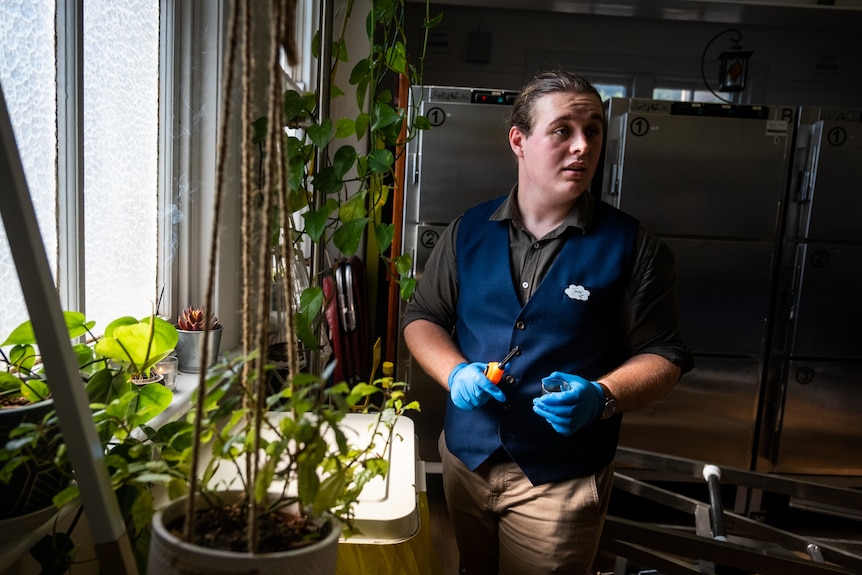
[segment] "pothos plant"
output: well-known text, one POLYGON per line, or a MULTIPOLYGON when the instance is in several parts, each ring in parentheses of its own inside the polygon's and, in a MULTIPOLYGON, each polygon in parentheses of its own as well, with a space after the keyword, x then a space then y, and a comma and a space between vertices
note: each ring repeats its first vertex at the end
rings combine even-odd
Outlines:
MULTIPOLYGON (((148 526, 154 510, 150 486, 155 483, 167 483, 171 477, 171 469, 157 457, 158 443, 148 440, 157 434, 147 424, 170 405, 173 394, 159 383, 141 383, 156 363, 170 353, 177 341, 176 328, 154 315, 140 319, 127 316, 118 318, 108 324, 103 335, 94 334, 95 321, 88 321, 81 312, 64 311, 63 315, 81 376, 80 384, 85 386, 91 414, 103 448, 110 478, 138 560, 143 564, 149 545, 148 526)), ((52 410, 37 421, 25 421, 10 432, 9 441, 0 446, 0 483, 10 482, 21 469, 44 468, 48 464, 67 477, 53 494, 53 505, 57 508, 75 504, 79 497, 78 485, 71 481, 68 453, 61 434, 57 414, 52 410)), ((7 368, 0 372, 0 393, 19 404, 40 402, 51 397, 50 384, 40 361, 37 342, 31 322, 25 321, 12 331, 0 346, 0 362, 7 368)), ((31 553, 42 565, 44 573, 64 573, 72 563, 77 546, 71 538, 83 508, 79 507, 67 531, 49 533, 31 549, 31 553)))
MULTIPOLYGON (((340 33, 332 42, 331 99, 354 97, 358 111, 356 117, 320 117, 320 93, 288 89, 281 94, 280 125, 289 129, 280 147, 286 175, 286 206, 291 216, 285 225, 273 227, 272 246, 286 248, 278 239, 287 237, 299 244, 309 242, 327 255, 351 256, 359 250, 363 240, 368 241, 367 254, 382 259, 391 281, 398 281, 401 298, 408 299, 414 291, 415 279, 410 274, 412 267, 412 254, 389 253, 396 229, 389 216, 393 189, 398 184, 397 157, 404 153, 406 144, 432 125, 419 111, 420 102, 399 101, 393 91, 399 78, 407 78, 412 84, 421 83, 422 69, 429 31, 442 21, 442 13, 432 17, 427 3, 419 56, 411 61, 404 29, 405 0, 375 0, 365 23, 371 47, 368 53, 351 60, 345 35, 353 14, 355 0, 349 0, 343 5, 340 33), (352 65, 348 81, 353 90, 346 90, 334 83, 340 65, 352 65), (299 229, 294 229, 295 214, 301 214, 299 229)), ((295 314, 296 328, 303 345, 312 349, 320 343, 314 328, 324 299, 319 282, 301 293, 302 304, 295 314)), ((264 158, 270 117, 264 116, 254 121, 252 141, 264 158)), ((320 32, 312 39, 312 54, 320 58, 320 32)), ((283 210, 284 206, 273 204, 274 211, 283 210)), ((275 222, 286 220, 275 215, 275 222)))
MULTIPOLYGON (((342 27, 331 44, 330 71, 333 79, 339 65, 352 65, 349 82, 360 110, 356 117, 334 119, 320 115, 321 94, 283 91, 278 63, 281 46, 291 47, 291 32, 283 2, 270 2, 269 59, 262 64, 269 70, 268 114, 252 122, 249 90, 255 62, 243 58, 242 153, 242 275, 243 299, 240 317, 242 349, 235 359, 200 375, 194 409, 186 421, 173 423, 167 435, 176 439, 175 451, 164 449, 163 457, 188 476, 188 485, 173 483, 171 494, 188 493, 182 539, 196 542, 197 497, 215 500, 213 487, 225 466, 236 471, 232 476, 244 494, 239 503, 220 510, 247 516, 239 535, 242 550, 261 551, 266 518, 292 504, 298 518, 293 522, 308 526, 303 540, 319 537, 324 517, 338 517, 350 532, 352 510, 365 483, 388 472, 387 448, 392 441, 413 439, 393 437, 391 424, 397 416, 418 406, 406 400, 402 384, 383 384, 383 378, 349 387, 345 382, 330 382, 322 363, 299 372, 298 341, 312 349, 319 344, 324 294, 316 277, 296 300, 293 266, 287 265, 281 302, 300 302, 298 309, 284 315, 289 375, 285 385, 274 395, 267 395, 267 339, 270 333, 270 294, 273 255, 285 262, 294 262, 296 243, 309 242, 317 254, 332 247, 342 255, 355 254, 366 231, 406 297, 412 293, 409 255, 387 254, 395 231, 385 215, 395 177, 397 155, 404 153, 404 144, 429 123, 404 101, 397 102, 387 84, 401 74, 417 84, 422 72, 411 62, 404 26, 405 0, 374 0, 368 14, 354 14, 354 0, 348 0, 340 13, 342 27), (378 414, 369 445, 353 446, 343 426, 344 417, 359 405, 378 414), (371 47, 366 55, 349 54, 345 37, 348 24, 363 21, 371 47), (212 457, 199 469, 199 455, 205 442, 210 441, 212 457), (378 406, 364 400, 371 396, 383 398, 378 406), (368 151, 359 147, 366 135, 368 151), (282 486, 272 501, 276 484, 282 486)), ((244 3, 237 3, 229 34, 239 46, 258 35, 244 3)), ((218 172, 214 230, 218 229, 225 167, 223 152, 218 172)), ((318 34, 312 43, 315 57, 329 58, 328 44, 318 34)), ((210 267, 205 307, 212 310, 215 269, 210 267)), ((234 68, 226 70, 226 94, 233 90, 234 68)), ((346 97, 346 87, 332 86, 331 98, 346 97)), ((426 31, 441 21, 427 16, 426 31)), ((235 62, 237 55, 231 52, 225 62, 235 62)), ((213 250, 217 250, 218 236, 214 231, 213 250)))

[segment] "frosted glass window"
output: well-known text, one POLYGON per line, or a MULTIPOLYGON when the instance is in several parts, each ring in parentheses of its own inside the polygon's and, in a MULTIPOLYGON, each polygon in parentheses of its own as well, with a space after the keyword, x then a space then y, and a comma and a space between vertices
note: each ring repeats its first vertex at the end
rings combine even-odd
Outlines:
MULTIPOLYGON (((56 164, 57 158, 55 55, 54 0, 1 0, 0 5, 0 80, 22 160, 24 170, 52 271, 56 276, 57 262, 56 202, 57 186, 56 164)), ((0 220, 0 333, 4 337, 16 325, 29 317, 4 229, 0 220)))
POLYGON ((84 148, 85 276, 86 314, 103 328, 109 320, 122 315, 143 316, 149 314, 158 297, 157 277, 158 195, 159 0, 84 0, 84 148))
MULTIPOLYGON (((78 235, 84 246, 84 269, 73 269, 74 262, 59 262, 57 215, 65 206, 80 201, 77 190, 68 190, 58 178, 58 118, 56 0, 1 0, 0 5, 0 77, 24 168, 55 282, 83 274, 84 310, 100 329, 118 315, 147 316, 157 299, 158 180, 160 0, 83 0, 84 147, 83 234, 78 235)), ((0 231, 0 337, 29 316, 4 230, 0 231)))

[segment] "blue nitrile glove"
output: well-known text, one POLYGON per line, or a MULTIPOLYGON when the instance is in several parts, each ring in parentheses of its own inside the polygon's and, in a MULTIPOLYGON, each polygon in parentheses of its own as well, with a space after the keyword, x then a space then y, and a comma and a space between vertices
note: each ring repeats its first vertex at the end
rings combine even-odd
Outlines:
POLYGON ((533 400, 533 411, 546 419, 556 431, 564 435, 570 435, 599 417, 604 407, 605 399, 603 388, 596 382, 587 380, 579 376, 559 372, 555 372, 542 380, 543 384, 553 385, 552 380, 563 380, 567 385, 565 390, 545 394, 533 400))
POLYGON ((487 364, 475 362, 473 363, 462 363, 453 368, 448 378, 448 382, 450 390, 450 395, 455 406, 465 410, 472 410, 483 405, 492 397, 501 402, 505 401, 505 394, 494 383, 487 379, 484 373, 487 364))

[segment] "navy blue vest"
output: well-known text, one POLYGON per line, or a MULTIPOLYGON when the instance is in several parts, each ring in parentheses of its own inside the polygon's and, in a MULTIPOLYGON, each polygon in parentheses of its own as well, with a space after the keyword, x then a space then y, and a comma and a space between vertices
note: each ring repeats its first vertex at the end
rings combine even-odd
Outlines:
POLYGON ((622 363, 620 317, 626 281, 630 275, 638 221, 603 202, 596 201, 592 229, 586 234, 570 229, 563 249, 525 306, 520 305, 510 268, 508 231, 509 221, 492 221, 488 219, 505 199, 501 197, 467 211, 459 224, 456 245, 459 290, 455 338, 468 361, 488 362, 500 359, 517 344, 522 352, 513 359, 500 386, 508 398, 504 404, 491 399, 485 406, 470 412, 456 408, 449 398, 445 420, 446 446, 470 468, 475 469, 502 445, 534 485, 592 474, 612 462, 619 435, 621 416, 594 422, 570 436, 561 435, 532 410, 532 399, 541 393, 541 379, 556 370, 594 380, 622 363))

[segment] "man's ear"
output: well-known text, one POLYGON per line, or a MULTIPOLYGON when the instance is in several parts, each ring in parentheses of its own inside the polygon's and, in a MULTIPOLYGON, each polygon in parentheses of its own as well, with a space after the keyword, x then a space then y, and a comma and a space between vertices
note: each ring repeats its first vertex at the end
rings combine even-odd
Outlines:
POLYGON ((523 142, 526 137, 518 127, 512 126, 510 129, 508 137, 511 149, 516 157, 521 158, 523 157, 523 142))

